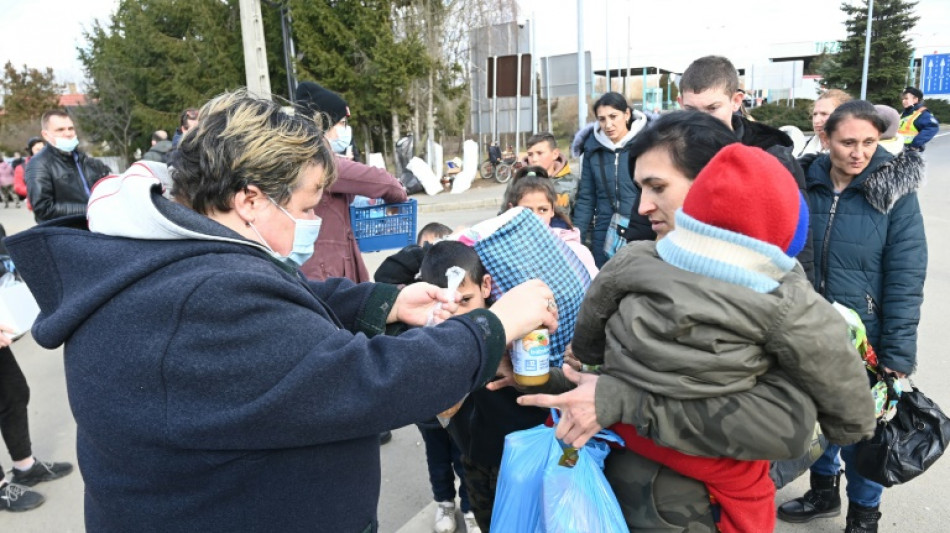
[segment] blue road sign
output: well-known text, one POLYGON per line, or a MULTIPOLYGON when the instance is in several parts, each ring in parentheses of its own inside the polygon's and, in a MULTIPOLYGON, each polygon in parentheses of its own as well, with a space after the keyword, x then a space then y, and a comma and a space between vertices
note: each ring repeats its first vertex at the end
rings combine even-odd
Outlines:
POLYGON ((921 90, 928 96, 934 94, 950 94, 950 54, 922 55, 922 75, 921 90))

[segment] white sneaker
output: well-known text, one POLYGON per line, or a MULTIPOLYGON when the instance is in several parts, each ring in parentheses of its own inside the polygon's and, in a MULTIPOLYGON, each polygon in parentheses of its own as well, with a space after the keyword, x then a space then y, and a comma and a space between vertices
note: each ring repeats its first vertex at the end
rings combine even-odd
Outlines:
POLYGON ((475 518, 473 512, 469 511, 470 512, 463 513, 464 522, 466 527, 466 533, 481 533, 480 527, 479 527, 475 518))
POLYGON ((435 533, 455 533, 457 526, 455 516, 455 510, 456 508, 454 502, 438 502, 435 515, 434 529, 435 533))

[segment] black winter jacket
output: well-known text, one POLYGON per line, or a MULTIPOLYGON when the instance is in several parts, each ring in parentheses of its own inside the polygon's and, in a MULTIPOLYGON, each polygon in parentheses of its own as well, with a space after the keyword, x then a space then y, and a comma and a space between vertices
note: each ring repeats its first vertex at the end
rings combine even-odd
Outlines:
POLYGON ((35 220, 41 222, 69 215, 85 214, 89 195, 81 182, 78 167, 82 168, 83 175, 90 190, 98 180, 112 173, 111 169, 101 161, 77 150, 73 153, 67 153, 48 145, 40 153, 33 157, 26 168, 25 179, 27 186, 29 200, 33 208, 35 220))

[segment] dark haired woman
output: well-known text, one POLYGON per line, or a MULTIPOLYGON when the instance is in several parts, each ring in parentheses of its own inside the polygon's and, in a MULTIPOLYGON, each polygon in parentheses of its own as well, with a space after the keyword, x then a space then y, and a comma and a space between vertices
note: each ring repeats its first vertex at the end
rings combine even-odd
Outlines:
MULTIPOLYGON (((917 153, 905 152, 895 157, 877 143, 887 125, 871 103, 861 100, 853 100, 839 105, 824 123, 822 144, 829 150, 813 162, 807 171, 815 257, 815 287, 828 301, 837 302, 858 312, 867 328, 868 339, 887 371, 902 377, 911 374, 916 368, 917 334, 927 262, 927 247, 922 217, 916 193, 923 178, 923 162, 917 153)), ((792 523, 840 515, 840 454, 845 463, 852 463, 854 446, 831 446, 811 468, 811 489, 804 496, 783 504, 778 511, 779 518, 792 523)), ((845 469, 848 496, 847 533, 876 532, 881 515, 879 508, 883 487, 859 475, 854 467, 845 469)))
MULTIPOLYGON (((597 122, 583 141, 583 161, 581 177, 573 214, 574 221, 584 242, 590 241, 592 251, 597 267, 601 267, 609 259, 604 247, 613 214, 629 216, 638 196, 638 192, 632 180, 627 147, 633 139, 649 122, 643 113, 631 109, 623 96, 613 91, 605 94, 592 105, 597 122), (589 235, 592 222, 594 231, 589 235)), ((642 217, 636 216, 626 226, 618 229, 636 232, 640 239, 649 240, 655 238, 642 217)), ((612 236, 625 239, 623 235, 612 236)))

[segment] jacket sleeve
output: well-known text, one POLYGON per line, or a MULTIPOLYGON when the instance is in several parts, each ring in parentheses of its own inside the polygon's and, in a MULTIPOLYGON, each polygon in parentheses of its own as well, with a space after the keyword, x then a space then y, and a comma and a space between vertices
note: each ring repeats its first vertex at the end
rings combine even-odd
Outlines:
POLYGON ((55 189, 53 183, 54 177, 49 167, 51 162, 46 159, 34 160, 28 166, 25 177, 28 190, 28 197, 33 208, 35 219, 43 221, 70 215, 86 214, 86 202, 55 202, 55 189))
POLYGON ((849 337, 847 325, 839 313, 798 274, 784 277, 783 286, 785 307, 780 318, 770 328, 764 348, 790 377, 816 403, 818 420, 825 435, 832 444, 848 445, 873 435, 876 425, 873 400, 868 392, 867 374, 849 337))
POLYGON ((914 126, 918 132, 910 145, 915 148, 921 148, 935 136, 939 131, 939 123, 929 110, 925 110, 914 122, 914 126))
POLYGON ((405 202, 408 197, 402 184, 394 177, 384 170, 339 157, 335 160, 337 167, 338 178, 327 191, 336 194, 344 194, 361 195, 370 198, 381 198, 388 203, 398 203, 405 202))
MULTIPOLYGON (((368 436, 430 418, 449 407, 493 376, 505 347, 502 323, 488 310, 477 310, 433 327, 413 329, 395 337, 380 335, 369 337, 338 328, 324 311, 325 305, 339 312, 333 301, 321 302, 299 284, 281 282, 250 271, 211 275, 200 282, 183 303, 162 360, 167 409, 179 415, 165 419, 167 440, 193 449, 246 450, 301 447, 368 436), (219 335, 208 336, 208 330, 228 331, 226 344, 219 335), (208 395, 208 386, 214 386, 216 394, 208 395), (231 305, 220 305, 224 298, 231 305)), ((344 292, 356 289, 341 282, 337 289, 344 292)))
POLYGON ((633 425, 639 434, 659 444, 688 454, 709 457, 726 457, 749 460, 781 460, 797 458, 805 454, 810 446, 816 422, 815 404, 781 370, 775 369, 762 375, 750 390, 729 395, 693 400, 678 400, 650 393, 609 375, 599 376, 595 393, 595 403, 598 423, 605 427, 621 422, 633 425))
POLYGON ((580 181, 576 197, 573 222, 580 232, 582 243, 587 239, 589 227, 595 213, 596 197, 596 187, 594 181, 592 157, 596 157, 593 152, 588 152, 584 156, 580 181))
POLYGON ((916 367, 917 345, 917 333, 922 303, 928 253, 921 211, 916 193, 911 193, 899 199, 891 211, 883 257, 883 277, 882 302, 878 302, 882 323, 880 346, 875 347, 882 363, 891 369, 909 374, 913 373, 916 367))
POLYGON ((86 164, 85 163, 86 168, 91 169, 91 173, 92 179, 90 179, 90 187, 104 177, 113 174, 112 169, 107 164, 96 158, 87 155, 85 160, 86 164))
POLYGON ((605 264, 602 270, 592 280, 583 300, 575 322, 574 336, 571 343, 572 349, 578 360, 587 365, 599 365, 604 363, 606 344, 605 328, 609 318, 618 311, 620 299, 626 294, 616 284, 616 277, 631 270, 625 268, 633 246, 629 246, 622 249, 612 260, 605 264))

